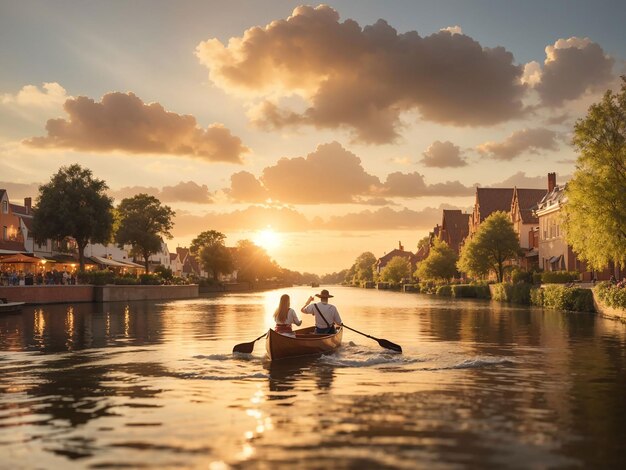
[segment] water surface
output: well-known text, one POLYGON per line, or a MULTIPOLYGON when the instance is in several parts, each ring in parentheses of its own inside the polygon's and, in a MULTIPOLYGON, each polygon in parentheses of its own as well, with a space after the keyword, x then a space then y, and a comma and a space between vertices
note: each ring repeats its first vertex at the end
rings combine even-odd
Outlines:
MULTIPOLYGON (((27 308, 19 315, 0 316, 0 465, 12 468, 275 468, 296 466, 314 468, 616 468, 623 465, 623 447, 626 440, 626 325, 592 316, 501 305, 485 301, 439 299, 429 296, 336 287, 330 286, 336 304, 347 326, 403 345, 402 356, 381 348, 376 342, 346 330, 342 350, 329 356, 275 363, 266 361, 264 340, 258 342, 252 355, 231 355, 232 345, 253 340, 271 325, 271 315, 281 294, 288 292, 297 311, 313 289, 301 287, 270 292, 220 295, 187 301, 60 305, 27 308)), ((304 316, 304 326, 312 325, 312 317, 304 316)))

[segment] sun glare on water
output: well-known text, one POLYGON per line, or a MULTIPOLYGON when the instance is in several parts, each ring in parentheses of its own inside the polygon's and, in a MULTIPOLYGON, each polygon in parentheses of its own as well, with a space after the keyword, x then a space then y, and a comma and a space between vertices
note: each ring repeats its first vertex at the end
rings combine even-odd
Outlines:
POLYGON ((258 232, 254 238, 254 243, 259 246, 269 251, 275 250, 276 248, 280 247, 281 243, 281 236, 273 230, 271 228, 267 228, 258 232))

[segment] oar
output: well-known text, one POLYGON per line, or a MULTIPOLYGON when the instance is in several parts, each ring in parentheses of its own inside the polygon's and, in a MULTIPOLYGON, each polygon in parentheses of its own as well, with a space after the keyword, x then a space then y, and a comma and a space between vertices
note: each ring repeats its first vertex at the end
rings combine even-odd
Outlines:
POLYGON ((267 335, 267 332, 265 333, 254 340, 250 342, 246 343, 242 343, 235 345, 233 349, 233 353, 237 352, 240 353, 251 353, 253 350, 255 342, 261 339, 267 335))
POLYGON ((380 346, 394 351, 402 353, 402 349, 400 345, 396 344, 385 339, 379 339, 361 332, 354 329, 342 323, 342 326, 350 330, 369 338, 377 341, 380 346))

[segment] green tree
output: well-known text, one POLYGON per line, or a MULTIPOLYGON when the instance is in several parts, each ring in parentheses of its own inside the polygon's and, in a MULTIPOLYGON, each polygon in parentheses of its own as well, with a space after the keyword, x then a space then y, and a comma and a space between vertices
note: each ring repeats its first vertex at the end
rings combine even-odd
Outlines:
POLYGON ((84 271, 84 249, 89 242, 96 243, 108 243, 111 238, 113 224, 112 199, 105 194, 108 187, 104 181, 93 178, 92 171, 76 164, 65 167, 61 167, 57 173, 52 176, 50 182, 40 187, 37 203, 34 210, 33 231, 35 241, 42 242, 48 239, 62 240, 67 237, 73 238, 77 244, 80 270, 84 271))
POLYGON ((457 266, 460 271, 472 276, 483 276, 491 272, 495 272, 498 282, 503 281, 505 262, 516 259, 520 252, 519 240, 508 214, 501 211, 496 211, 486 218, 472 238, 466 241, 461 252, 457 266))
POLYGON ((577 168, 565 191, 567 201, 563 209, 563 224, 566 239, 578 256, 593 268, 599 270, 606 268, 610 261, 622 267, 626 267, 626 77, 622 77, 621 91, 617 95, 607 90, 601 102, 591 105, 585 118, 578 120, 574 129, 573 144, 578 151, 577 168))
POLYGON ((263 248, 255 244, 249 240, 246 239, 238 241, 236 249, 234 259, 238 280, 255 282, 254 281, 266 279, 277 276, 280 272, 280 268, 269 256, 263 248))
POLYGON ((172 219, 176 214, 169 206, 163 206, 156 197, 141 193, 131 198, 126 198, 121 201, 117 209, 119 224, 115 237, 116 243, 121 247, 127 244, 132 245, 134 252, 143 258, 146 272, 149 272, 149 259, 151 255, 160 252, 163 237, 172 238, 170 231, 174 225, 172 219))
POLYGON ((416 277, 422 280, 444 280, 448 281, 456 275, 456 265, 458 258, 454 250, 450 249, 445 241, 435 239, 433 244, 426 259, 419 263, 418 267, 415 273, 416 277))
POLYGON ((430 242, 430 237, 427 235, 418 241, 417 248, 418 252, 422 247, 427 246, 428 246, 430 242))
POLYGON ((216 282, 220 274, 227 274, 233 271, 234 267, 234 261, 230 250, 222 243, 214 243, 214 244, 203 246, 200 251, 199 260, 204 270, 208 272, 212 273, 213 278, 216 282))
POLYGON ((402 279, 410 277, 412 268, 410 262, 407 258, 400 256, 394 256, 381 271, 380 276, 381 281, 396 283, 400 283, 402 279))
POLYGON ((218 244, 223 245, 227 235, 215 230, 202 231, 198 236, 193 239, 190 245, 190 253, 198 259, 202 248, 213 245, 218 244))
POLYGON ((352 284, 359 284, 362 282, 366 282, 373 281, 374 277, 374 266, 377 260, 374 254, 370 252, 364 252, 356 258, 352 268, 351 267, 352 276, 351 280, 352 284))

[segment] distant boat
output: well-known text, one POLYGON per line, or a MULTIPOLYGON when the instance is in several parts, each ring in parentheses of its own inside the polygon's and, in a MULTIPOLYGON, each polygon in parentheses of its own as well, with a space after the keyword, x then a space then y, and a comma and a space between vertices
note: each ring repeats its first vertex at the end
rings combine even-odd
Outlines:
POLYGON ((22 308, 25 304, 25 302, 4 302, 0 300, 0 313, 15 313, 20 312, 22 308))
POLYGON ((320 286, 320 284, 316 282, 312 282, 314 283, 311 283, 311 287, 316 288, 320 286))
POLYGON ((269 359, 273 361, 277 360, 303 356, 317 355, 332 352, 341 345, 343 329, 342 327, 337 327, 337 333, 329 335, 314 334, 315 326, 301 329, 295 331, 296 337, 287 336, 276 332, 272 329, 269 330, 266 342, 266 347, 269 359))

